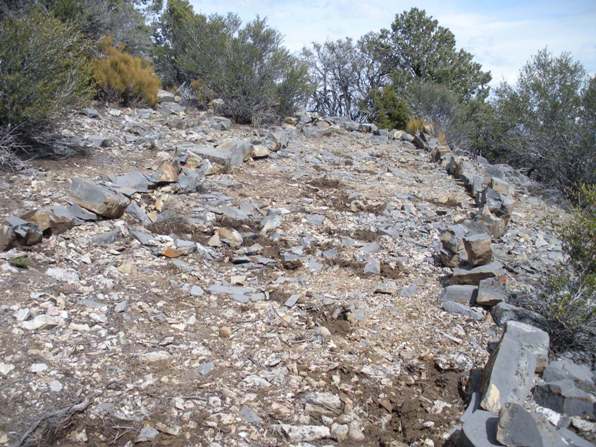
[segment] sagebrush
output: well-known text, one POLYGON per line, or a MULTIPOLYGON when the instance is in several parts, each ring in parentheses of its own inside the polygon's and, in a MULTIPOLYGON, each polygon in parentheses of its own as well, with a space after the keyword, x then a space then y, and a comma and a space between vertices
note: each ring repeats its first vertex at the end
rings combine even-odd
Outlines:
POLYGON ((18 17, 5 17, 0 23, 0 127, 15 129, 20 136, 33 137, 41 131, 45 130, 70 111, 86 102, 91 95, 90 76, 88 65, 88 47, 86 41, 76 28, 38 10, 34 10, 29 14, 18 17))
POLYGON ((139 56, 135 56, 126 52, 122 46, 113 46, 111 39, 104 39, 102 46, 103 57, 96 59, 92 62, 93 77, 98 89, 98 95, 102 98, 125 105, 146 104, 150 106, 155 106, 157 102, 157 96, 160 86, 160 81, 154 71, 151 63, 139 56))
POLYGON ((539 299, 530 305, 547 319, 554 349, 563 350, 576 349, 588 352, 596 352, 596 185, 581 185, 576 191, 576 205, 569 220, 560 227, 559 233, 569 258, 571 268, 566 268, 550 279, 548 286, 539 299))
POLYGON ((310 90, 306 66, 293 56, 283 47, 280 33, 270 27, 264 19, 258 18, 243 26, 237 16, 229 15, 224 17, 215 15, 209 17, 194 12, 189 2, 185 0, 174 0, 169 2, 160 18, 155 53, 157 70, 168 85, 191 84, 196 93, 199 104, 204 105, 214 98, 222 98, 224 102, 221 112, 241 123, 265 122, 278 120, 285 115, 294 113, 305 100, 310 90))

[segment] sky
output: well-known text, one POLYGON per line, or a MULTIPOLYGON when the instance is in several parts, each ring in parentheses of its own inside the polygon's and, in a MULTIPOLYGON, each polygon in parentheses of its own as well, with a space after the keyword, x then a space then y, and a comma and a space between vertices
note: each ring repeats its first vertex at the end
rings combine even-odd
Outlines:
POLYGON ((459 1, 443 0, 423 0, 415 2, 396 0, 191 0, 196 11, 208 14, 234 12, 247 22, 257 16, 267 17, 270 24, 284 35, 284 43, 291 50, 296 52, 312 42, 349 37, 356 39, 367 32, 389 27, 397 13, 415 6, 425 10, 455 34, 457 46, 472 53, 485 69, 491 71, 494 85, 503 81, 514 82, 520 69, 531 56, 541 49, 546 47, 555 54, 568 51, 585 66, 589 73, 596 74, 596 0, 490 0, 463 0, 459 1))

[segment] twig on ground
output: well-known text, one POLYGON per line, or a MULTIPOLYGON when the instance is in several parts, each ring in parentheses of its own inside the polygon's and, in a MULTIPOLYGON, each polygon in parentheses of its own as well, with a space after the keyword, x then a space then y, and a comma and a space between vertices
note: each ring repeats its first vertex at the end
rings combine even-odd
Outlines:
POLYGON ((86 399, 77 404, 48 413, 37 419, 21 438, 18 443, 15 444, 14 447, 21 447, 31 445, 28 441, 45 422, 45 428, 62 425, 75 414, 85 411, 90 404, 90 399, 86 399))

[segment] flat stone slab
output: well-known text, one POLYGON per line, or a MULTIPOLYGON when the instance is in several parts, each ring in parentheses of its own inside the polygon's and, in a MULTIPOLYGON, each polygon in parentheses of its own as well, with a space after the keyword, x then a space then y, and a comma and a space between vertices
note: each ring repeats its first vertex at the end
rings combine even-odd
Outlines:
POLYGON ((507 300, 507 292, 505 288, 497 278, 489 278, 480 281, 476 298, 476 304, 480 306, 491 307, 507 300))
POLYGON ((214 163, 228 167, 228 166, 232 166, 232 155, 229 151, 225 151, 214 147, 194 145, 184 145, 183 147, 198 156, 206 159, 214 163))
POLYGON ((502 446, 496 439, 498 419, 497 415, 486 411, 477 410, 467 417, 463 425, 461 439, 457 446, 466 447, 481 447, 502 446))
POLYGON ((534 383, 534 376, 536 371, 542 371, 548 362, 549 340, 548 334, 542 330, 526 324, 513 321, 509 321, 506 325, 505 332, 496 350, 492 353, 488 363, 484 370, 483 385, 483 396, 480 408, 497 413, 507 403, 521 403, 527 398, 534 383))
POLYGON ((78 205, 73 203, 65 206, 54 206, 52 209, 55 214, 59 216, 63 216, 70 217, 74 218, 79 223, 88 222, 92 222, 98 220, 98 216, 96 214, 89 211, 83 208, 78 205))
POLYGON ((136 193, 145 193, 149 191, 149 189, 154 183, 149 181, 146 175, 139 171, 133 171, 123 175, 109 177, 111 183, 110 187, 115 190, 125 195, 130 196, 136 193))
POLYGON ((463 284, 478 285, 481 280, 489 278, 493 278, 501 276, 505 274, 503 267, 500 263, 494 262, 489 264, 476 267, 472 269, 466 269, 458 268, 454 269, 453 275, 449 280, 449 284, 463 284))
POLYGON ((520 405, 515 403, 506 403, 499 413, 499 417, 496 436, 498 441, 505 446, 540 446, 543 444, 541 435, 536 421, 531 414, 520 405))
POLYGON ((560 358, 549 363, 543 373, 543 380, 547 382, 552 382, 567 379, 573 380, 582 389, 595 391, 594 382, 595 371, 591 370, 588 365, 576 363, 569 359, 565 358, 560 358))
POLYGON ((509 321, 517 321, 537 327, 544 330, 547 328, 547 323, 544 317, 537 313, 532 311, 503 302, 500 302, 491 309, 491 314, 495 323, 499 326, 504 326, 509 321))
POLYGON ((441 305, 442 309, 450 313, 455 314, 459 314, 477 321, 482 321, 484 318, 484 311, 478 308, 472 308, 466 305, 457 302, 451 301, 443 301, 441 305))
POLYGON ((440 298, 442 302, 445 301, 450 301, 459 303, 465 305, 469 305, 473 303, 476 296, 477 287, 472 285, 450 285, 445 288, 442 293, 440 298))
POLYGON ((216 284, 211 286, 207 289, 209 293, 216 295, 223 295, 230 296, 233 300, 242 304, 248 303, 250 301, 260 301, 264 299, 264 294, 252 288, 233 286, 224 285, 220 284, 216 284))
POLYGON ((583 391, 577 386, 573 380, 567 379, 537 385, 534 390, 534 398, 539 405, 570 416, 596 416, 596 398, 593 394, 583 391))
POLYGON ((100 216, 110 219, 115 219, 121 217, 130 201, 123 195, 104 186, 93 183, 89 181, 78 178, 73 178, 71 188, 71 193, 76 203, 80 206, 100 216))

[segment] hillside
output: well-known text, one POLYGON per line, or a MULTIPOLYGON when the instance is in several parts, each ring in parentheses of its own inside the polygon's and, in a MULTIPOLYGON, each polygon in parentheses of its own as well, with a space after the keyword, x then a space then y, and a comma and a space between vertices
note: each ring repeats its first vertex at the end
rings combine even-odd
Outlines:
MULTIPOLYGON (((64 139, 91 148, 88 155, 60 160, 36 160, 28 172, 1 177, 0 217, 10 223, 0 234, 7 250, 0 254, 0 402, 0 445, 89 445, 202 445, 206 446, 349 445, 443 445, 464 423, 464 433, 457 442, 478 445, 478 414, 489 414, 492 388, 480 391, 473 380, 490 357, 486 347, 499 343, 506 319, 530 321, 533 315, 514 308, 488 312, 499 300, 475 308, 461 302, 462 289, 452 289, 458 306, 446 305, 450 295, 443 287, 468 273, 441 266, 439 252, 446 247, 446 230, 478 214, 477 201, 466 191, 467 173, 448 174, 451 153, 430 136, 413 138, 403 133, 373 132, 366 126, 302 116, 278 128, 264 129, 235 125, 208 112, 185 109, 167 96, 157 109, 89 109, 70 117, 61 128, 64 139), (31 225, 8 216, 20 216, 31 225)), ((490 273, 462 280, 476 285, 481 278, 496 277, 512 305, 522 302, 565 258, 551 225, 567 213, 549 201, 539 186, 507 166, 467 159, 465 167, 514 198, 503 237, 487 238, 492 261, 477 260, 490 273)), ((507 370, 484 372, 493 383, 497 374, 516 374, 517 363, 540 357, 537 346, 529 355, 522 335, 507 370)), ((543 420, 536 424, 554 436, 572 436, 543 420)), ((512 323, 504 341, 516 336, 512 323)), ((589 421, 578 431, 589 437, 589 421)), ((519 403, 536 407, 524 394, 519 403)))

